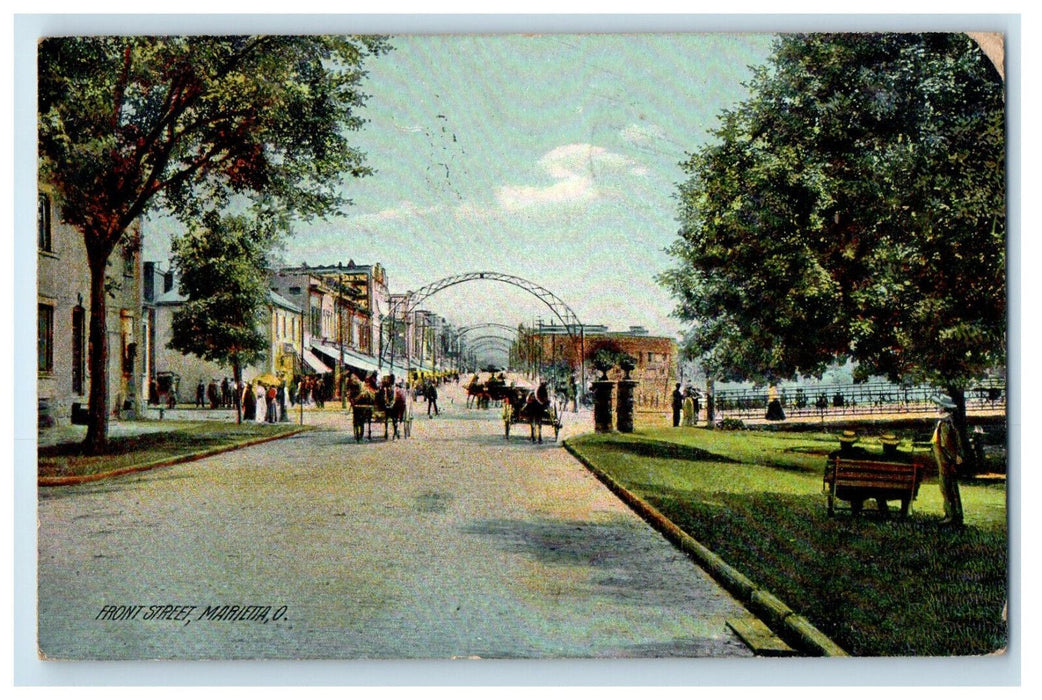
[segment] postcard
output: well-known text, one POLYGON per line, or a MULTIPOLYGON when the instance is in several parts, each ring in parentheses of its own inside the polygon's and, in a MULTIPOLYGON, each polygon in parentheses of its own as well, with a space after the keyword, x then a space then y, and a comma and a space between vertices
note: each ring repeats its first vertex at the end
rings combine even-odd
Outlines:
POLYGON ((329 31, 43 35, 37 45, 37 354, 37 651, 44 663, 145 660, 640 660, 734 658, 753 669, 765 658, 1005 659, 1010 651, 1010 577, 1008 311, 1007 35, 994 31, 728 31, 375 33, 336 22, 329 31))

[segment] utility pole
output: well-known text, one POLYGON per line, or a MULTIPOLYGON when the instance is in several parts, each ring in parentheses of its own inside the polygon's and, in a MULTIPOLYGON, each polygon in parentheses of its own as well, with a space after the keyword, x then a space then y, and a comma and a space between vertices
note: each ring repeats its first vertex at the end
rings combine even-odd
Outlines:
MULTIPOLYGON (((305 308, 310 308, 310 287, 308 284, 307 272, 305 267, 304 276, 305 290, 306 290, 301 308, 300 323, 300 332, 301 352, 300 356, 301 368, 300 379, 298 379, 298 387, 302 387, 302 379, 304 375, 305 358, 304 353, 306 352, 305 343, 304 325, 305 317, 305 308)), ((303 401, 302 392, 298 390, 299 420, 301 426, 304 422, 303 401)))
POLYGON ((336 300, 338 328, 338 334, 340 354, 338 372, 338 389, 341 400, 342 409, 346 409, 346 396, 344 390, 344 348, 343 325, 343 279, 342 262, 338 261, 337 265, 338 269, 338 286, 336 300))

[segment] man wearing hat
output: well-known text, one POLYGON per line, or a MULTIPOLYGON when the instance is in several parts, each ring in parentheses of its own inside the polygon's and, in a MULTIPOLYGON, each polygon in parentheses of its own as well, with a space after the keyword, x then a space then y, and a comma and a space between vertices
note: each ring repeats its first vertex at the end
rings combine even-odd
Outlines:
POLYGON ((951 419, 956 406, 949 397, 938 394, 931 398, 945 414, 937 423, 931 441, 933 454, 938 468, 938 480, 944 502, 945 517, 940 524, 958 527, 963 526, 963 512, 957 478, 957 466, 962 463, 962 451, 958 432, 951 419))
POLYGON ((889 432, 880 436, 879 440, 882 445, 884 458, 894 459, 900 456, 898 449, 901 440, 894 434, 889 432))
POLYGON ((671 404, 672 412, 672 423, 673 427, 679 427, 680 425, 683 397, 683 393, 681 390, 681 383, 676 383, 674 391, 672 393, 672 400, 671 404))
POLYGON ((867 452, 862 448, 854 448, 859 439, 856 432, 852 430, 844 430, 839 438, 840 444, 839 456, 848 458, 856 456, 860 457, 867 456, 867 452))

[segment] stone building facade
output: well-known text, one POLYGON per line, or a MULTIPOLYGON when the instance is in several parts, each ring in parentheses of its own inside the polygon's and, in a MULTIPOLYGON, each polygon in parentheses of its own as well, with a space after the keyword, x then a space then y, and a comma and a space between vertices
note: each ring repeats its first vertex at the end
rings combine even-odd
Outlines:
MULTIPOLYGON (((205 360, 193 354, 184 354, 167 346, 172 338, 172 321, 174 315, 186 300, 175 286, 155 297, 153 302, 154 316, 153 350, 155 358, 153 373, 172 372, 180 377, 180 398, 182 402, 194 401, 195 389, 199 382, 206 384, 213 380, 219 383, 226 378, 231 382, 233 373, 231 366, 205 360)), ((291 380, 294 374, 294 359, 299 352, 301 334, 300 308, 276 293, 269 291, 266 305, 258 324, 263 329, 267 342, 267 350, 264 357, 252 365, 242 367, 242 379, 247 382, 260 375, 271 374, 291 380)))
MULTIPOLYGON (((49 189, 41 184, 38 195, 37 264, 37 290, 38 422, 40 427, 72 423, 74 405, 86 410, 90 383, 88 349, 90 306, 90 275, 82 232, 62 221, 49 189)), ((146 331, 142 318, 141 224, 138 220, 128 229, 121 244, 115 249, 108 266, 109 295, 106 307, 109 352, 108 381, 109 410, 113 415, 127 417, 140 413, 147 380, 141 350, 146 331)))

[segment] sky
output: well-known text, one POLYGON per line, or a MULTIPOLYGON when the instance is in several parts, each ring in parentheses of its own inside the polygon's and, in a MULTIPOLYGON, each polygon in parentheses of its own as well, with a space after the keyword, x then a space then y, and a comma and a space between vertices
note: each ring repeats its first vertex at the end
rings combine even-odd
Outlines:
MULTIPOLYGON (((682 327, 670 314, 675 304, 654 277, 673 263, 665 251, 677 234, 675 187, 685 177, 678 164, 707 140, 720 112, 744 98, 751 65, 764 64, 773 38, 771 34, 685 34, 413 35, 392 37, 393 52, 367 62, 365 128, 351 136, 377 174, 345 183, 345 193, 354 203, 341 218, 298 226, 283 255, 288 264, 380 263, 386 268, 391 293, 414 290, 443 278, 468 272, 493 271, 524 278, 558 296, 584 324, 604 324, 614 331, 642 325, 655 335, 675 336, 682 327)), ((459 326, 491 322, 508 324, 550 322, 553 312, 534 295, 505 283, 477 281, 448 288, 430 297, 423 306, 459 326)), ((145 259, 165 260, 171 221, 155 220, 146 225, 145 259)))

